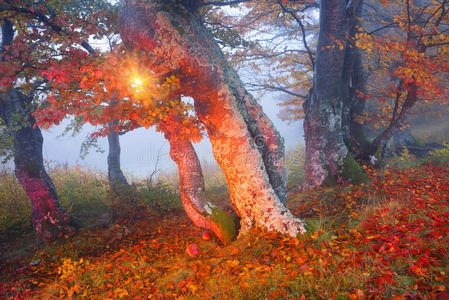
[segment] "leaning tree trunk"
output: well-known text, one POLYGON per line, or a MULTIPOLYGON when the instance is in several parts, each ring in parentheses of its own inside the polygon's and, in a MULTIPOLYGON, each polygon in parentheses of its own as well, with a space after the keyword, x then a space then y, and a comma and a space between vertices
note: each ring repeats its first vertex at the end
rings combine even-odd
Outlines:
POLYGON ((355 12, 359 11, 360 1, 351 1, 348 7, 346 0, 322 0, 320 14, 320 28, 317 49, 317 56, 314 75, 314 85, 308 99, 304 104, 305 118, 304 125, 306 149, 306 160, 305 164, 306 174, 306 186, 310 187, 322 185, 331 185, 336 183, 351 182, 358 183, 363 177, 363 173, 351 154, 345 142, 344 114, 345 106, 345 98, 350 94, 346 91, 350 87, 347 80, 352 80, 349 76, 354 64, 347 60, 353 60, 352 53, 348 53, 350 45, 347 37, 351 32, 355 12))
POLYGON ((165 126, 161 126, 165 136, 170 144, 170 156, 177 165, 179 176, 179 186, 182 202, 185 210, 188 216, 196 226, 212 231, 225 245, 233 240, 236 234, 236 228, 234 219, 229 215, 217 207, 208 202, 206 195, 203 175, 199 159, 193 146, 188 138, 176 135, 177 128, 165 126))
POLYGON ((61 208, 58 201, 56 190, 44 167, 42 150, 43 142, 43 138, 40 130, 30 112, 31 101, 30 97, 24 94, 15 88, 11 88, 8 92, 3 94, 0 103, 0 116, 11 130, 14 138, 14 150, 15 172, 16 176, 30 199, 32 204, 32 224, 35 231, 38 243, 49 242, 62 234, 72 232, 74 229, 72 220, 61 208))
POLYGON ((147 56, 146 65, 159 75, 174 74, 181 80, 182 94, 193 97, 197 114, 206 127, 212 146, 215 158, 225 173, 233 205, 241 220, 241 233, 245 232, 252 227, 257 227, 289 234, 293 236, 305 231, 303 224, 299 219, 295 218, 285 206, 285 174, 284 149, 282 139, 260 107, 244 88, 243 84, 226 59, 213 37, 195 16, 178 1, 149 1, 121 0, 119 31, 126 46, 147 56))

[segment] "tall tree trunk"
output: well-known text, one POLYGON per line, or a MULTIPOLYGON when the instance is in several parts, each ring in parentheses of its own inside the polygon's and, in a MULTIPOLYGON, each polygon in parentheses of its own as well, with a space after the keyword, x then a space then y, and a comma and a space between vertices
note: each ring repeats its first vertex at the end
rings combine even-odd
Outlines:
POLYGON ((8 92, 1 95, 0 106, 0 116, 13 133, 14 141, 14 150, 15 172, 16 176, 30 199, 32 204, 32 224, 35 231, 38 243, 49 242, 62 234, 72 232, 74 229, 72 220, 61 208, 58 201, 56 190, 44 167, 42 150, 43 142, 43 138, 40 130, 30 112, 31 101, 32 99, 15 88, 11 88, 8 92))
MULTIPOLYGON (((365 126, 357 121, 357 116, 361 116, 365 109, 366 99, 365 101, 367 79, 360 50, 353 44, 346 48, 345 64, 342 81, 343 81, 343 114, 342 125, 344 133, 344 139, 345 143, 352 155, 358 157, 368 149, 370 145, 370 143, 365 133, 365 126)), ((356 27, 359 23, 357 17, 353 24, 351 27, 351 37, 355 35, 356 27)), ((356 14, 360 16, 360 11, 356 14)), ((358 8, 361 9, 361 4, 358 8)))
POLYGON ((233 240, 236 234, 236 227, 233 217, 213 205, 207 200, 203 175, 199 159, 191 142, 186 137, 178 137, 176 134, 176 128, 165 126, 161 128, 170 144, 170 156, 177 165, 179 177, 179 186, 182 202, 185 210, 188 216, 196 226, 212 231, 225 245, 233 240))
POLYGON ((229 64, 213 37, 193 14, 177 1, 149 1, 121 0, 119 29, 124 43, 130 48, 147 54, 147 66, 157 74, 175 74, 181 81, 183 94, 194 98, 196 112, 206 127, 213 148, 214 156, 226 175, 232 203, 241 219, 241 232, 245 232, 252 227, 258 227, 289 234, 293 236, 305 231, 302 222, 291 214, 285 206, 285 166, 282 139, 260 107, 245 89, 238 76, 229 64))
POLYGON ((352 80, 350 75, 354 67, 353 52, 349 49, 350 45, 348 37, 353 29, 354 18, 359 11, 360 1, 332 0, 322 0, 320 14, 320 27, 314 76, 314 86, 308 99, 304 104, 305 119, 304 125, 306 148, 306 180, 305 185, 310 187, 322 185, 331 185, 336 183, 351 182, 356 183, 364 179, 363 173, 351 154, 345 142, 345 124, 344 120, 345 112, 345 98, 351 97, 348 89, 352 86, 348 83, 352 80))

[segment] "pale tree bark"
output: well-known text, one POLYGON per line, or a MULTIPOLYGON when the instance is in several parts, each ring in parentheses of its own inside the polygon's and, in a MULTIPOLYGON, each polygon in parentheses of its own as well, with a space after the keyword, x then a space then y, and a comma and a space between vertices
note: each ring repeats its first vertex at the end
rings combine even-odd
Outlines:
POLYGON ((224 244, 227 244, 235 238, 236 232, 235 222, 232 216, 226 213, 219 208, 213 205, 207 200, 203 175, 199 159, 193 146, 188 138, 176 135, 177 128, 166 126, 161 126, 163 132, 170 145, 170 156, 177 165, 179 177, 179 186, 182 202, 187 215, 195 225, 213 232, 224 244))
POLYGON ((354 19, 360 11, 359 6, 361 1, 331 0, 322 0, 320 11, 320 27, 314 76, 314 85, 308 100, 304 104, 305 117, 304 125, 306 148, 306 161, 305 165, 306 173, 306 187, 310 187, 348 182, 358 183, 363 177, 363 173, 349 151, 345 141, 345 109, 349 109, 345 104, 345 98, 350 97, 348 90, 351 86, 350 82, 351 78, 350 73, 354 67, 353 55, 348 38, 353 31, 354 19))
POLYGON ((146 1, 125 0, 121 1, 119 30, 126 46, 146 56, 146 65, 159 75, 174 74, 180 79, 184 95, 194 97, 196 113, 206 127, 212 146, 215 158, 225 173, 233 205, 241 220, 241 232, 245 232, 252 227, 257 227, 289 234, 293 236, 305 231, 303 224, 299 219, 295 218, 285 206, 285 169, 283 141, 271 122, 263 112, 261 108, 245 89, 238 76, 229 64, 213 37, 195 16, 178 1, 146 1))
POLYGON ((2 93, 0 101, 0 116, 9 128, 13 135, 14 139, 14 152, 15 174, 31 201, 32 207, 32 225, 35 232, 38 244, 49 242, 54 239, 63 234, 69 233, 74 231, 74 221, 62 209, 59 204, 56 190, 44 167, 42 150, 43 142, 43 138, 40 129, 36 126, 36 122, 30 111, 31 102, 31 98, 15 88, 11 88, 7 93, 2 93))

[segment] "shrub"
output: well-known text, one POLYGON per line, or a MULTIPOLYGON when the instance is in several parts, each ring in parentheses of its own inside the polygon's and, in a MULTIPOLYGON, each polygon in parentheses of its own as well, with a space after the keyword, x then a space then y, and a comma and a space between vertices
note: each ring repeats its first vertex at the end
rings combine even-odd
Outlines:
POLYGON ((434 150, 430 152, 428 156, 428 160, 434 165, 444 166, 448 164, 449 164, 449 143, 445 143, 443 148, 434 150))
POLYGON ((393 153, 391 157, 388 161, 387 166, 392 168, 396 167, 397 168, 407 168, 416 167, 420 163, 414 155, 410 153, 407 147, 403 147, 402 151, 400 155, 393 153))
MULTIPOLYGON (((206 194, 209 199, 213 202, 215 200, 220 201, 224 201, 224 199, 229 199, 229 192, 225 175, 219 165, 215 162, 211 162, 203 161, 202 164, 203 174, 205 182, 206 194)), ((219 205, 219 203, 216 204, 219 205)))
POLYGON ((141 209, 144 208, 156 214, 167 214, 172 212, 178 209, 182 209, 182 203, 180 198, 179 189, 175 188, 171 184, 161 181, 157 181, 154 183, 150 181, 145 181, 136 185, 136 193, 135 191, 136 198, 135 202, 137 207, 141 209))

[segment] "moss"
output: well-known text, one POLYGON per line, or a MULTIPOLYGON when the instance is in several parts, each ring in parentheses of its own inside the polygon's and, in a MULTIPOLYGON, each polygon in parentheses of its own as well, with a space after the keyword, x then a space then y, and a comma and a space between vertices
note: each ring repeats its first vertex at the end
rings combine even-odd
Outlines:
POLYGON ((211 220, 218 225, 218 226, 221 230, 223 234, 224 243, 229 243, 233 240, 234 240, 237 234, 236 224, 234 219, 231 215, 216 207, 212 207, 212 213, 210 216, 211 220))
POLYGON ((328 166, 327 169, 327 175, 322 184, 324 186, 331 187, 336 185, 336 181, 332 172, 331 171, 331 170, 328 166))
POLYGON ((362 170, 359 165, 355 160, 350 153, 348 153, 345 158, 343 164, 342 172, 342 176, 343 180, 347 181, 351 181, 351 183, 355 184, 359 184, 367 181, 367 177, 366 175, 362 170))

